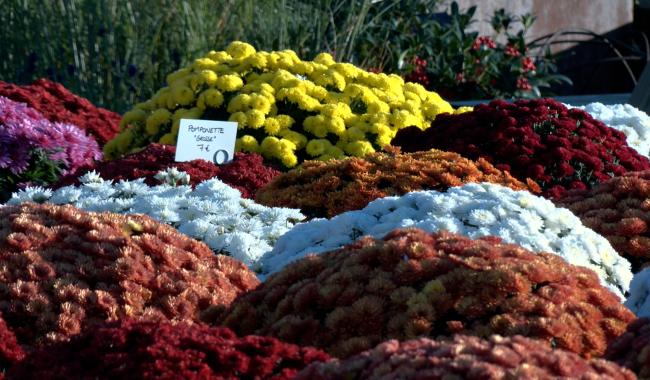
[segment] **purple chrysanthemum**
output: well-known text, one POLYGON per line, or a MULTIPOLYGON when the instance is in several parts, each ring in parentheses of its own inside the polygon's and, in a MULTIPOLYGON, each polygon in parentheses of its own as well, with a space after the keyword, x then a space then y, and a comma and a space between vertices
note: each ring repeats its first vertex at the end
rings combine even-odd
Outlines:
POLYGON ((34 150, 40 149, 47 153, 50 160, 63 162, 64 168, 63 174, 73 171, 82 166, 103 158, 96 141, 84 134, 84 132, 74 125, 61 123, 53 123, 47 120, 37 111, 21 103, 16 102, 4 97, 0 97, 0 168, 8 169, 14 174, 19 175, 28 169, 30 159, 34 150))

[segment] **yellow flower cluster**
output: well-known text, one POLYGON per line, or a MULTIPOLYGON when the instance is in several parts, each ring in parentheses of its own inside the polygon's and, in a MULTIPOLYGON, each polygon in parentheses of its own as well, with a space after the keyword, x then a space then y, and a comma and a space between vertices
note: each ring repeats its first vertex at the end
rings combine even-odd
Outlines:
POLYGON ((349 63, 337 63, 328 53, 321 53, 312 61, 303 61, 291 50, 272 52, 256 51, 251 45, 241 42, 232 42, 225 51, 211 51, 205 57, 197 59, 189 66, 167 75, 167 86, 161 89, 148 101, 138 104, 123 116, 121 123, 122 132, 104 147, 105 158, 112 159, 155 141, 165 144, 175 144, 181 118, 195 118, 236 121, 238 125, 236 151, 260 152, 266 159, 279 161, 285 167, 290 168, 307 159, 327 160, 351 155, 360 157, 376 151, 389 144, 399 129, 415 125, 424 130, 438 114, 445 112, 453 113, 454 109, 438 95, 415 83, 407 83, 399 76, 367 72, 349 63))

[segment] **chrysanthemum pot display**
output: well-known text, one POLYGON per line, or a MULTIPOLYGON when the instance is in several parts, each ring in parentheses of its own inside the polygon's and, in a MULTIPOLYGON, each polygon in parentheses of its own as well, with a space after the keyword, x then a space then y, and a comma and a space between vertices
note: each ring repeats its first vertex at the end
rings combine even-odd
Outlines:
POLYGON ((161 89, 148 101, 138 104, 124 116, 120 124, 124 131, 104 147, 106 158, 112 159, 151 142, 176 144, 180 119, 232 120, 238 123, 236 151, 260 152, 265 158, 286 168, 294 167, 305 159, 325 160, 347 156, 364 156, 389 144, 398 129, 411 126, 425 128, 441 112, 454 112, 452 107, 435 93, 427 91, 420 84, 406 83, 397 75, 377 74, 365 71, 348 63, 337 63, 328 52, 317 55, 313 61, 303 61, 292 50, 257 52, 251 45, 241 42, 233 42, 223 51, 213 51, 189 65, 167 76, 167 85, 161 89))
POLYGON ((193 187, 201 182, 215 177, 240 191, 243 198, 253 198, 258 189, 265 185, 280 172, 264 164, 261 155, 254 153, 235 153, 233 160, 221 165, 199 159, 186 162, 175 162, 175 146, 152 143, 142 150, 111 161, 99 161, 90 166, 81 168, 75 172, 63 177, 51 187, 56 188, 72 185, 79 185, 82 177, 90 171, 96 171, 103 179, 115 182, 122 180, 136 180, 142 178, 147 185, 152 186, 160 183, 155 177, 159 172, 173 167, 189 175, 189 184, 193 187))
POLYGON ((630 263, 616 252, 606 239, 583 225, 580 220, 567 209, 557 207, 550 201, 525 191, 516 191, 499 185, 487 183, 471 183, 449 188, 446 192, 428 191, 414 192, 398 197, 388 197, 375 200, 362 210, 343 213, 331 219, 316 219, 298 225, 281 237, 270 252, 261 259, 263 275, 280 271, 288 263, 310 254, 334 250, 366 234, 379 238, 394 228, 407 227, 416 227, 429 231, 446 230, 471 237, 498 236, 510 243, 518 244, 534 252, 549 252, 557 254, 572 264, 590 268, 597 273, 602 284, 624 299, 632 275, 630 263))
POLYGON ((624 333, 609 345, 603 357, 631 370, 637 375, 639 379, 650 379, 650 319, 646 318, 639 318, 632 322, 624 333))
POLYGON ((143 215, 121 215, 109 213, 91 213, 82 211, 71 206, 43 205, 30 203, 17 206, 0 206, 0 305, 0 311, 9 328, 15 333, 20 344, 30 347, 40 343, 64 340, 97 323, 129 317, 143 320, 160 318, 178 321, 198 321, 211 315, 227 305, 240 293, 254 288, 259 282, 253 273, 242 263, 223 255, 216 256, 206 245, 179 233, 174 229, 143 215))
POLYGON ((4 202, 18 187, 29 185, 45 185, 55 182, 59 177, 102 158, 102 154, 95 140, 87 135, 80 129, 72 124, 54 123, 47 120, 37 111, 25 105, 0 96, 0 202, 4 202))
POLYGON ((362 158, 348 158, 326 162, 314 161, 307 161, 300 167, 283 174, 259 190, 255 200, 265 205, 298 208, 309 217, 332 217, 346 211, 361 209, 374 199, 395 195, 399 195, 418 190, 444 190, 450 187, 472 182, 488 182, 500 184, 516 190, 524 190, 539 191, 537 184, 530 180, 528 185, 495 168, 482 158, 475 162, 464 158, 455 153, 436 150, 403 154, 396 150, 389 153, 378 152, 367 155, 362 158))
POLYGON ((589 190, 572 190, 554 202, 558 205, 569 209, 582 220, 585 225, 608 239, 617 252, 631 262, 635 273, 650 264, 650 231, 648 227, 650 220, 650 170, 639 172, 630 172, 600 184, 589 190))
POLYGON ((254 290, 239 296, 216 322, 231 328, 240 334, 269 335, 288 342, 319 347, 336 357, 347 357, 368 349, 388 339, 406 340, 421 336, 435 337, 462 334, 486 337, 493 334, 508 336, 519 334, 543 340, 551 346, 568 350, 586 357, 601 355, 609 342, 622 333, 635 315, 622 305, 619 298, 600 284, 597 275, 587 268, 571 265, 558 256, 550 253, 533 253, 517 245, 505 244, 497 237, 474 239, 446 232, 430 234, 418 229, 396 230, 379 240, 367 236, 339 250, 307 257, 289 265, 269 278, 254 290))
POLYGON ((570 189, 586 189, 626 172, 650 169, 650 161, 627 145, 625 134, 604 124, 582 110, 571 109, 551 99, 519 100, 513 103, 497 100, 475 107, 473 111, 457 115, 442 115, 434 120, 429 129, 407 128, 398 132, 392 143, 409 152, 434 148, 458 153, 470 159, 484 158, 501 170, 507 171, 520 180, 530 178, 539 184, 545 197, 557 198, 570 189))
POLYGON ((58 122, 75 125, 95 139, 101 147, 108 141, 117 135, 119 131, 119 123, 121 116, 114 112, 95 106, 88 100, 72 93, 59 83, 44 79, 39 79, 29 85, 22 86, 0 81, 0 96, 6 97, 17 102, 25 103, 40 113, 48 120, 52 122, 58 122))
POLYGON ((17 193, 9 200, 8 204, 20 204, 26 202, 45 202, 57 204, 71 204, 81 209, 91 211, 105 211, 124 214, 145 214, 157 220, 171 225, 181 232, 205 243, 217 253, 231 255, 257 271, 259 260, 263 254, 271 250, 278 238, 288 231, 305 217, 296 209, 264 206, 242 197, 240 192, 215 178, 200 183, 193 189, 188 185, 191 180, 188 174, 172 168, 158 173, 155 177, 162 183, 155 186, 149 186, 144 183, 144 179, 114 183, 103 179, 94 171, 86 174, 80 178, 81 186, 69 186, 60 188, 54 191, 41 188, 28 188, 17 193))
POLYGON ((298 374, 294 380, 380 379, 385 380, 412 379, 457 379, 480 380, 526 379, 591 379, 636 380, 633 372, 605 359, 585 359, 574 353, 559 349, 553 349, 545 342, 519 336, 503 337, 496 335, 483 339, 473 336, 455 335, 453 339, 437 340, 423 338, 401 342, 392 339, 372 349, 343 360, 338 359, 312 364, 298 374))
POLYGON ((69 342, 61 342, 41 347, 9 371, 7 379, 109 379, 113 380, 124 379, 179 379, 258 379, 289 380, 308 364, 329 359, 329 355, 317 349, 287 344, 270 337, 250 336, 239 337, 227 328, 185 323, 174 324, 167 321, 151 321, 139 322, 127 320, 100 325, 72 338, 69 342))

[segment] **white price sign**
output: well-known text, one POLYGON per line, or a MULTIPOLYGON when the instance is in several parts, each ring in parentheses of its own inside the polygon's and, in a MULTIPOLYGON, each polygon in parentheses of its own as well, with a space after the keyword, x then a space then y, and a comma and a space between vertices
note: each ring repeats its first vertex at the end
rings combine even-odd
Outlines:
POLYGON ((178 137, 175 157, 175 161, 179 162, 190 161, 196 159, 202 159, 213 162, 216 164, 222 164, 232 160, 234 154, 234 150, 237 128, 237 123, 228 121, 199 120, 195 119, 181 119, 178 137))

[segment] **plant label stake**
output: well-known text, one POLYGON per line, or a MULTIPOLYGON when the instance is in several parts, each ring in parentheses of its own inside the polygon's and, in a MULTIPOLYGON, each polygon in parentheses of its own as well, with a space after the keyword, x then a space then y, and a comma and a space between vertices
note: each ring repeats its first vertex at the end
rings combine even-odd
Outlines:
POLYGON ((175 161, 180 162, 190 161, 196 159, 202 159, 213 162, 218 165, 231 161, 234 155, 234 151, 237 129, 237 123, 228 121, 200 120, 196 119, 181 119, 179 128, 175 161))

